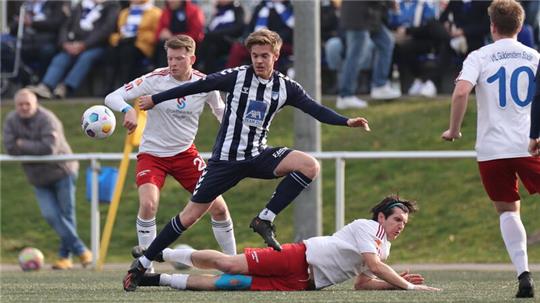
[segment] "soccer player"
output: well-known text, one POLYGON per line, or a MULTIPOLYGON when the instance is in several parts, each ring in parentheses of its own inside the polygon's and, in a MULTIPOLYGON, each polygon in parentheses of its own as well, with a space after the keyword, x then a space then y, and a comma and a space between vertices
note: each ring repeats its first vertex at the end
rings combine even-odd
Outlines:
POLYGON ((152 96, 144 96, 139 99, 139 106, 147 111, 165 100, 216 90, 227 92, 225 112, 209 164, 203 173, 189 202, 181 213, 173 218, 159 234, 139 261, 134 263, 124 280, 124 290, 134 290, 146 269, 160 252, 175 240, 204 214, 215 197, 225 192, 246 177, 265 179, 285 177, 277 187, 266 207, 252 220, 250 227, 262 236, 267 245, 278 251, 282 248, 275 238, 273 221, 276 216, 303 191, 319 173, 319 165, 316 159, 306 153, 283 147, 267 147, 267 136, 271 122, 279 110, 286 105, 297 107, 322 122, 329 124, 363 128, 369 130, 368 121, 361 117, 349 119, 318 103, 305 93, 299 84, 273 69, 278 58, 282 41, 278 34, 265 28, 254 32, 247 37, 245 44, 251 55, 252 65, 235 68, 212 74, 198 81, 182 85, 168 91, 152 96))
POLYGON ((540 56, 536 50, 525 46, 517 41, 517 34, 520 30, 524 19, 524 13, 520 4, 513 0, 494 0, 487 10, 491 21, 491 32, 494 42, 469 54, 457 79, 453 94, 449 129, 443 132, 442 136, 444 140, 452 141, 461 137, 460 129, 467 106, 469 95, 475 85, 478 112, 476 149, 479 169, 484 187, 500 216, 500 229, 507 250, 517 272, 519 283, 517 297, 534 297, 534 286, 528 265, 526 232, 520 217, 520 197, 518 191, 518 176, 530 194, 540 193, 540 158, 532 158, 527 151, 530 122, 529 112, 531 102, 534 97, 534 79, 540 56))
POLYGON ((169 286, 176 289, 205 290, 256 290, 271 291, 317 290, 355 278, 354 289, 359 290, 387 290, 394 289, 417 290, 440 290, 423 284, 424 279, 421 275, 405 272, 400 275, 384 262, 388 257, 390 250, 390 242, 398 237, 408 223, 409 215, 417 210, 416 202, 404 200, 396 196, 388 196, 371 209, 372 218, 355 220, 330 236, 313 237, 298 243, 284 244, 281 253, 269 248, 246 248, 243 255, 229 256, 213 250, 173 249, 166 248, 160 256, 162 261, 178 262, 203 269, 216 269, 225 273, 221 275, 181 274, 145 274, 140 286, 169 286))
POLYGON ((531 109, 531 117, 530 115, 531 122, 529 147, 528 149, 530 154, 535 157, 540 157, 540 75, 537 70, 536 77, 536 91, 535 96, 532 102, 531 109))
MULTIPOLYGON (((136 180, 139 196, 139 208, 136 223, 139 246, 148 247, 156 236, 156 223, 155 218, 158 208, 160 191, 167 175, 172 175, 188 192, 193 192, 198 179, 206 165, 193 142, 197 132, 200 115, 206 102, 218 120, 222 119, 224 104, 217 90, 206 93, 167 100, 148 112, 146 127, 143 132, 142 140, 137 157, 136 180)), ((114 110, 125 113, 123 125, 132 133, 137 126, 136 111, 126 101, 138 98, 143 95, 164 91, 182 84, 199 80, 205 76, 191 67, 195 61, 195 41, 187 35, 178 35, 168 40, 165 45, 169 67, 161 68, 134 80, 106 96, 105 103, 114 110)), ((223 251, 231 256, 237 253, 232 221, 226 204, 221 195, 213 197, 210 209, 212 227, 215 237, 223 251)))

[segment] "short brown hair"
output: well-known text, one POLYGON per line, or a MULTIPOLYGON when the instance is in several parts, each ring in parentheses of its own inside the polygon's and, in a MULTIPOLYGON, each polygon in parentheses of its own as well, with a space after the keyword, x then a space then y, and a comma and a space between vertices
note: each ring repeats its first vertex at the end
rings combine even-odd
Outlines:
POLYGON ((278 33, 267 29, 262 29, 251 33, 245 40, 245 45, 248 50, 252 50, 251 49, 253 45, 269 45, 272 47, 272 51, 276 54, 279 54, 282 44, 282 40, 278 33))
POLYGON ((506 36, 512 36, 517 34, 523 24, 524 20, 524 10, 518 2, 514 0, 494 0, 488 8, 488 13, 490 17, 492 23, 500 34, 506 36))
POLYGON ((404 200, 397 195, 391 195, 384 198, 384 199, 371 209, 372 215, 372 219, 376 221, 378 220, 378 216, 381 211, 384 215, 386 219, 393 214, 395 208, 399 208, 406 213, 410 214, 416 212, 418 208, 415 201, 404 200))
POLYGON ((185 48, 188 53, 191 54, 195 54, 196 47, 196 43, 195 42, 190 36, 182 34, 178 35, 177 35, 170 38, 166 41, 164 46, 165 50, 170 49, 168 48, 174 49, 178 49, 185 48))

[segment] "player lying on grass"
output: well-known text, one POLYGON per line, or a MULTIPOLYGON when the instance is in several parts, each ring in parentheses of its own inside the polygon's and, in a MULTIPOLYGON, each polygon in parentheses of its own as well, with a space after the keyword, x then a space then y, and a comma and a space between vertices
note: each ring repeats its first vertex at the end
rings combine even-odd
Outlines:
MULTIPOLYGON (((203 269, 216 269, 225 273, 221 275, 186 274, 145 274, 138 286, 167 286, 182 290, 269 290, 284 291, 321 289, 355 277, 354 289, 359 290, 386 290, 395 289, 436 291, 440 289, 423 285, 424 279, 420 274, 413 274, 406 272, 399 274, 384 262, 388 257, 390 249, 390 242, 398 237, 407 223, 409 214, 417 211, 416 202, 403 200, 396 196, 389 196, 372 208, 372 219, 357 219, 330 236, 313 237, 298 243, 284 244, 281 253, 271 248, 246 248, 241 255, 229 256, 215 250, 167 249, 157 256, 159 261, 177 262, 203 269)), ((133 250, 143 254, 142 250, 137 247, 133 250)))

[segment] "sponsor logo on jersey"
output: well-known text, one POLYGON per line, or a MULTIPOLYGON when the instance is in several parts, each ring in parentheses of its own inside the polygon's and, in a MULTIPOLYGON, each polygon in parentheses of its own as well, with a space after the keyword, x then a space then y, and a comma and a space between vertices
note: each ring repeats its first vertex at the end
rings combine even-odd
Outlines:
POLYGON ((248 104, 247 110, 244 116, 244 121, 247 125, 255 127, 262 127, 268 105, 265 102, 256 100, 250 100, 248 104))
POLYGON ((241 94, 248 94, 249 92, 249 87, 242 87, 241 94))
POLYGON ((177 105, 177 109, 179 110, 183 110, 186 106, 186 102, 185 97, 180 97, 182 98, 178 98, 176 99, 177 105))

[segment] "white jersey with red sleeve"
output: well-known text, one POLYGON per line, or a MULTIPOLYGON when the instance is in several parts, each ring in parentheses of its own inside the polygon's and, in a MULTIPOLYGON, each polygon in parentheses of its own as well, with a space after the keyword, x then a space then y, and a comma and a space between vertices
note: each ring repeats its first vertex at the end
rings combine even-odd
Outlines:
POLYGON ((386 260, 389 255, 391 245, 382 226, 374 220, 358 219, 345 226, 331 236, 314 237, 304 240, 306 247, 306 259, 310 267, 313 271, 314 282, 317 289, 340 283, 363 273, 369 276, 374 277, 363 261, 362 253, 373 253, 378 255, 381 260, 386 260))
POLYGON ((477 133, 476 148, 478 161, 484 161, 507 158, 527 157, 528 138, 530 123, 530 107, 535 94, 535 77, 540 56, 537 51, 522 44, 515 39, 507 38, 495 42, 470 53, 464 62, 462 70, 457 80, 465 80, 476 86, 477 116, 477 133))
MULTIPOLYGON (((213 113, 220 122, 224 111, 224 104, 218 91, 206 92, 166 101, 157 105, 147 112, 147 120, 138 153, 146 153, 160 157, 173 156, 186 150, 192 145, 198 129, 199 118, 206 102, 211 108, 213 113)), ((188 82, 194 82, 206 76, 194 69, 191 79, 183 82, 175 79, 170 75, 168 68, 160 68, 128 83, 108 95, 105 99, 105 104, 114 110, 121 111, 128 105, 126 101, 132 100, 144 95, 152 95, 170 89, 188 82)))

